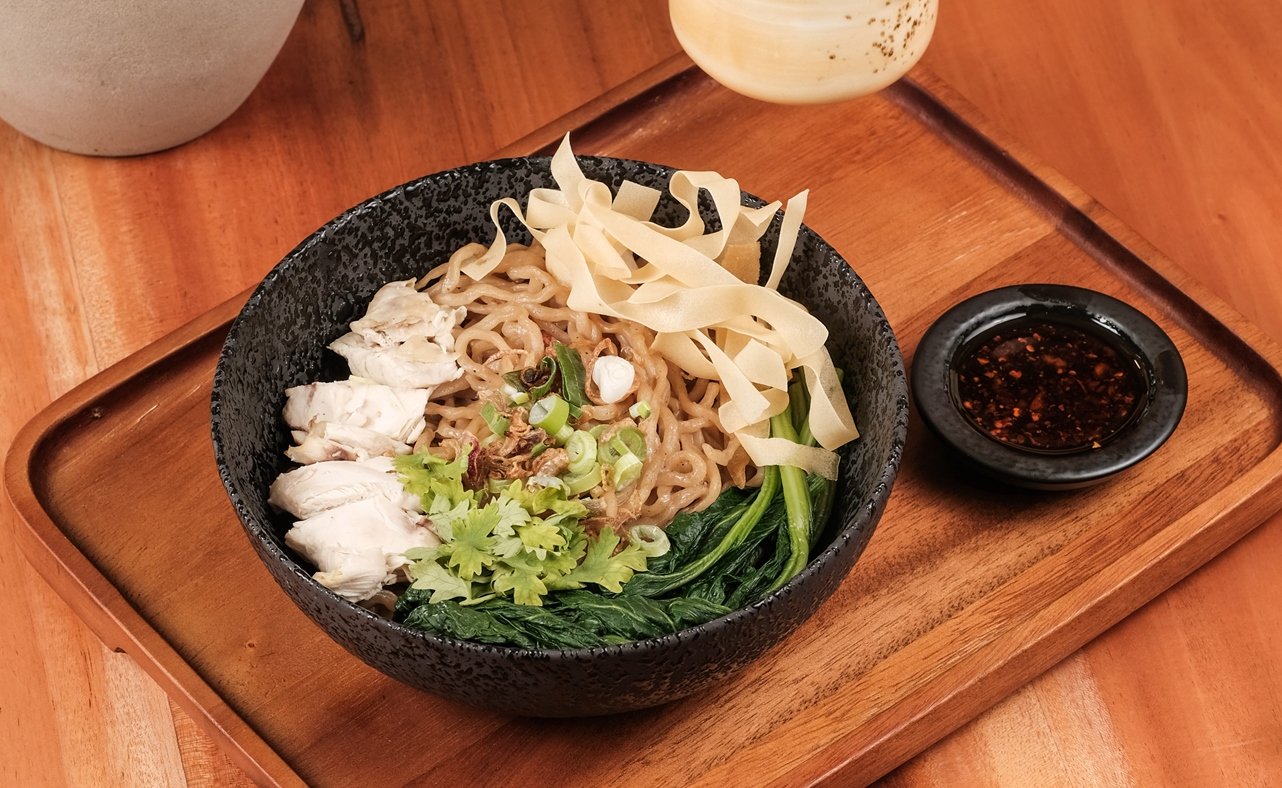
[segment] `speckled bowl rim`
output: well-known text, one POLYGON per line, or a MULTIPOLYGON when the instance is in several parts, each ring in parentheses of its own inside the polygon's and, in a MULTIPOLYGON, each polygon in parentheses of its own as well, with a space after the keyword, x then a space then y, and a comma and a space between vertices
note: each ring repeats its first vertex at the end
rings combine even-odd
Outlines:
MULTIPOLYGON (((901 349, 883 309, 850 264, 825 240, 803 223, 797 239, 812 238, 825 253, 825 261, 836 261, 842 281, 856 292, 864 307, 871 311, 892 358, 895 416, 889 454, 875 483, 861 501, 860 511, 802 571, 770 595, 715 619, 665 635, 616 645, 576 649, 535 649, 479 643, 445 637, 407 627, 371 612, 324 587, 277 544, 271 523, 262 523, 248 510, 230 476, 221 439, 221 392, 224 379, 224 360, 235 351, 240 327, 249 320, 279 278, 285 275, 313 246, 380 203, 438 179, 463 177, 494 167, 530 168, 551 162, 548 156, 532 156, 489 160, 423 176, 369 198, 335 217, 298 244, 262 279, 232 323, 217 363, 211 398, 211 423, 215 459, 222 483, 245 530, 288 570, 327 594, 334 603, 348 608, 374 627, 417 638, 437 646, 478 654, 500 654, 508 659, 539 661, 566 660, 594 660, 607 656, 651 651, 659 654, 689 640, 717 634, 794 593, 811 576, 837 557, 855 539, 862 542, 851 562, 851 570, 869 540, 888 499, 897 474, 907 436, 909 412, 907 384, 901 349)), ((616 163, 655 171, 669 178, 678 169, 667 165, 615 157, 577 156, 580 162, 616 163)), ((743 191, 746 204, 765 205, 761 199, 743 191)), ((840 449, 843 456, 858 445, 857 441, 840 449)), ((835 510, 831 518, 842 516, 835 510)))
POLYGON ((1166 333, 1148 316, 1117 298, 1079 286, 1059 284, 1023 284, 994 289, 969 298, 949 309, 927 330, 917 348, 912 365, 911 390, 921 418, 931 430, 976 469, 1000 481, 1036 489, 1074 489, 1098 483, 1141 462, 1163 445, 1179 424, 1187 402, 1187 374, 1179 351, 1166 333), (1134 348, 1147 369, 1147 404, 1143 411, 1100 449, 1076 453, 1035 453, 1005 445, 979 433, 956 407, 950 388, 950 367, 960 349, 985 328, 1026 315, 1086 319, 1120 338, 1120 344, 1134 348))

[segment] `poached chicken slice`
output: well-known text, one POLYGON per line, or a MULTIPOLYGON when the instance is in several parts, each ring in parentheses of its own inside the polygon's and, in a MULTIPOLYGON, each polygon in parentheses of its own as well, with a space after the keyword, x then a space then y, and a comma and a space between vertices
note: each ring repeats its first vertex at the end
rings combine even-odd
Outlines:
POLYGON ((407 388, 348 380, 344 381, 313 383, 287 389, 283 417, 291 429, 308 432, 315 423, 330 422, 367 429, 404 444, 412 444, 426 426, 424 411, 431 392, 424 389, 407 388))
POLYGON ((453 330, 467 313, 464 307, 448 308, 435 304, 428 294, 416 290, 414 280, 387 283, 375 293, 364 316, 351 324, 349 333, 338 338, 329 347, 346 359, 353 374, 384 384, 429 389, 462 376, 454 348, 453 330))
POLYGON ((388 457, 411 453, 411 446, 370 429, 333 422, 322 421, 313 423, 307 431, 295 430, 291 433, 297 445, 286 450, 285 454, 291 460, 301 465, 330 461, 356 461, 379 457, 388 457))
POLYGON ((302 520, 327 510, 359 500, 374 498, 384 499, 402 509, 413 511, 419 508, 419 498, 406 492, 394 468, 391 457, 380 456, 358 461, 321 461, 283 473, 271 485, 268 503, 302 520))
POLYGON ((380 497, 346 503, 326 510, 295 523, 285 536, 286 544, 301 554, 318 569, 313 578, 344 598, 358 602, 370 598, 384 586, 397 581, 397 570, 409 563, 403 553, 415 547, 431 547, 441 543, 429 526, 425 516, 404 511, 398 505, 380 497))

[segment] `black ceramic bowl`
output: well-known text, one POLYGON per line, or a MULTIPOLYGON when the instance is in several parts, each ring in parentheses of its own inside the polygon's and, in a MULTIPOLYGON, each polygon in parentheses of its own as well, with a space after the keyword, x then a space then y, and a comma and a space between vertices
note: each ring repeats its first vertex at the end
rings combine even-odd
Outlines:
MULTIPOLYGON (((368 200, 328 223, 286 256, 259 285, 232 326, 217 367, 212 396, 213 443, 221 477, 253 547, 279 585, 310 618, 342 646, 377 669, 412 686, 467 703, 518 715, 563 716, 606 714, 657 705, 699 691, 748 664, 803 623, 837 587, 864 548, 885 505, 901 458, 908 412, 906 380, 896 339, 879 305, 847 264, 829 245, 804 226, 783 289, 823 319, 831 331, 829 348, 837 365, 846 371, 847 393, 862 436, 842 451, 838 495, 823 545, 803 572, 769 597, 716 620, 661 638, 597 649, 555 651, 508 648, 454 641, 403 627, 352 604, 317 583, 282 541, 289 522, 268 508, 268 484, 283 468, 288 436, 280 417, 285 388, 318 379, 324 345, 343 333, 382 283, 420 275, 464 243, 494 238, 488 214, 491 200, 553 185, 546 157, 486 162, 428 176, 368 200)), ((585 157, 579 160, 586 175, 616 187, 624 179, 666 188, 672 169, 633 161, 585 157)), ((674 202, 664 201, 655 219, 675 223, 684 211, 674 202)), ((778 233, 778 218, 765 239, 766 259, 778 233)))
MULTIPOLYGON (((971 297, 948 310, 927 330, 915 353, 912 370, 912 393, 922 420, 972 469, 1003 482, 1035 490, 1075 489, 1099 483, 1147 458, 1164 443, 1179 423, 1187 400, 1187 376, 1180 354, 1170 338, 1150 318, 1116 298, 1083 288, 1056 284, 1027 284, 996 289, 971 297), (997 440, 984 433, 965 412, 958 386, 958 370, 967 354, 987 337, 1016 329, 1036 325, 1065 328, 1092 347, 1107 348, 1109 363, 1133 379, 1135 396, 1126 417, 1095 442, 1064 449, 1028 448, 997 440)), ((1095 361, 1086 357, 1081 372, 1087 378, 1095 361)), ((1092 400, 1097 405, 1109 399, 1103 393, 1092 400)))

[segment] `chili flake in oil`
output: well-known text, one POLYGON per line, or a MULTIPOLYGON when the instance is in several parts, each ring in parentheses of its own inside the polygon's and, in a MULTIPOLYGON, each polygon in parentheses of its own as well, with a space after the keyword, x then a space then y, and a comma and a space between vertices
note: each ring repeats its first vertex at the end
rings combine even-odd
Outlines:
POLYGON ((1092 333, 1065 323, 1025 320, 999 325, 969 344, 956 363, 956 388, 960 409, 980 431, 1001 442, 1020 447, 1046 451, 1069 451, 1096 448, 1126 425, 1134 413, 1144 389, 1140 370, 1134 361, 1092 333))

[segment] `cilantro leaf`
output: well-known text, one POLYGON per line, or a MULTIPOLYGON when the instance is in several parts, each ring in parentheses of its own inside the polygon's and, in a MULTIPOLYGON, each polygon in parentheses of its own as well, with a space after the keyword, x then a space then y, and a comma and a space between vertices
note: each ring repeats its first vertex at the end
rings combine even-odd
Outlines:
POLYGON ((515 604, 526 605, 542 606, 542 597, 549 591, 540 577, 544 567, 532 554, 519 552, 513 556, 503 559, 500 566, 494 571, 493 588, 500 593, 513 591, 515 604))
POLYGON ((503 536, 510 536, 514 534, 514 528, 531 522, 531 513, 527 512, 520 502, 506 495, 502 495, 490 505, 497 506, 499 520, 494 530, 495 534, 503 536))
POLYGON ((615 593, 620 592, 624 583, 631 579, 635 572, 644 571, 646 567, 646 555, 636 546, 629 546, 614 556, 614 551, 621 539, 612 529, 607 528, 602 530, 598 538, 588 544, 583 561, 572 571, 555 581, 553 588, 558 589, 570 589, 581 588, 583 584, 592 583, 615 593))
POLYGON ((410 564, 406 571, 413 583, 405 594, 424 604, 457 603, 472 606, 489 599, 519 606, 542 606, 550 588, 577 589, 589 583, 616 593, 636 572, 645 570, 647 560, 638 547, 628 546, 618 552, 621 539, 608 528, 595 541, 588 538, 581 522, 589 515, 585 503, 578 499, 567 499, 563 487, 526 487, 520 479, 494 489, 466 490, 467 451, 456 458, 448 461, 425 452, 393 460, 407 491, 418 495, 442 544, 429 548, 414 548, 407 553, 410 564))
POLYGON ((432 561, 444 554, 441 549, 441 545, 427 547, 414 547, 405 551, 403 555, 411 562, 432 561))
MULTIPOLYGON (((573 571, 585 555, 587 546, 587 540, 582 531, 578 530, 569 537, 567 546, 555 552, 549 552, 547 558, 543 560, 547 579, 553 581, 573 571)), ((564 539, 565 532, 561 531, 564 539)))
POLYGON ((469 448, 464 447, 453 461, 447 461, 428 452, 423 452, 395 457, 393 464, 405 489, 411 494, 419 496, 424 511, 431 513, 451 508, 460 503, 474 500, 475 496, 463 486, 463 481, 468 465, 469 448))
POLYGON ((520 541, 527 551, 531 552, 541 561, 546 559, 549 552, 557 548, 566 546, 567 542, 556 525, 545 523, 530 523, 517 527, 517 531, 520 541))
POLYGON ((492 504, 483 508, 471 510, 464 519, 454 524, 452 531, 452 552, 447 565, 457 570, 458 576, 465 580, 471 580, 479 575, 483 569, 492 565, 496 559, 493 550, 495 540, 491 533, 499 521, 498 507, 492 504))
POLYGON ((452 574, 434 561, 423 561, 413 565, 408 571, 414 582, 411 587, 416 589, 433 591, 428 602, 434 603, 454 599, 471 599, 471 584, 452 574))

